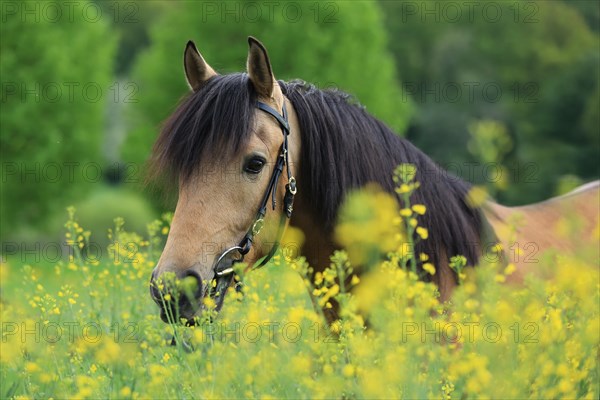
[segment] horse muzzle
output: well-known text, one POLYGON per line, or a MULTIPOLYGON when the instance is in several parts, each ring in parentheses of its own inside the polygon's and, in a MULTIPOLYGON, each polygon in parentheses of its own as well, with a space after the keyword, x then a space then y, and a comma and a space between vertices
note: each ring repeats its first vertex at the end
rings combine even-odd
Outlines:
POLYGON ((149 287, 151 297, 158 306, 160 310, 160 316, 163 321, 167 323, 178 323, 183 322, 187 325, 194 325, 194 318, 199 310, 202 308, 202 300, 207 290, 203 285, 199 274, 190 269, 185 272, 181 278, 172 277, 168 279, 158 276, 155 269, 152 273, 149 287))
POLYGON ((149 288, 151 297, 159 307, 161 319, 167 323, 177 323, 182 322, 186 325, 195 325, 195 317, 206 307, 204 299, 208 296, 213 300, 210 310, 219 312, 223 305, 226 292, 233 282, 238 291, 241 287, 241 283, 235 279, 233 264, 239 260, 230 257, 232 252, 227 251, 217 261, 214 269, 214 277, 208 285, 203 285, 200 275, 191 268, 185 271, 180 278, 172 274, 166 277, 158 275, 156 269, 152 272, 149 288))

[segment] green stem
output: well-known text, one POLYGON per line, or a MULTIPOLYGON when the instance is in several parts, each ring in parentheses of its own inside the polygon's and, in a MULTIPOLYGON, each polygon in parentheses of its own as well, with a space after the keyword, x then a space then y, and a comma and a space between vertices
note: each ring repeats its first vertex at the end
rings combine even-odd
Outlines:
MULTIPOLYGON (((415 254, 414 232, 414 229, 410 223, 410 217, 403 217, 407 231, 407 236, 409 247, 409 253, 411 269, 414 274, 417 274, 417 266, 415 254)), ((408 193, 404 193, 403 197, 405 208, 410 209, 410 197, 408 193)))

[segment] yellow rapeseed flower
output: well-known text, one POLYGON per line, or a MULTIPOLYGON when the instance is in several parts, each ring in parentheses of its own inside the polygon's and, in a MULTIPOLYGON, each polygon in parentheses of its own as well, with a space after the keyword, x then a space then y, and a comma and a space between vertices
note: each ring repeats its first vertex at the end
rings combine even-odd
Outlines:
POLYGON ((405 208, 400 210, 400 215, 404 217, 409 217, 413 214, 412 213, 411 209, 407 208, 405 208))
POLYGON ((427 228, 421 227, 417 227, 416 229, 416 233, 418 234, 421 239, 426 240, 428 237, 428 232, 427 228))
POLYGON ((354 366, 350 364, 346 364, 343 368, 342 370, 342 374, 346 377, 353 377, 356 370, 354 366))
POLYGON ((473 186, 470 190, 467 195, 467 202, 470 206, 474 208, 478 208, 482 206, 486 201, 488 196, 487 192, 484 187, 478 186, 473 186))
POLYGON ((408 193, 412 190, 410 186, 406 184, 402 183, 396 190, 397 193, 402 194, 408 193))
POLYGON ((426 212, 426 206, 422 204, 415 204, 412 206, 412 210, 416 213, 420 215, 424 215, 426 212))
POLYGON ((433 264, 429 263, 424 263, 423 265, 423 269, 431 275, 434 275, 436 271, 436 270, 433 264))
POLYGON ((510 263, 505 267, 504 272, 504 274, 508 276, 508 275, 512 275, 516 270, 516 268, 515 264, 511 263, 510 263))
POLYGON ((33 362, 27 362, 25 365, 25 371, 27 371, 29 373, 37 372, 40 371, 40 367, 37 363, 33 362))

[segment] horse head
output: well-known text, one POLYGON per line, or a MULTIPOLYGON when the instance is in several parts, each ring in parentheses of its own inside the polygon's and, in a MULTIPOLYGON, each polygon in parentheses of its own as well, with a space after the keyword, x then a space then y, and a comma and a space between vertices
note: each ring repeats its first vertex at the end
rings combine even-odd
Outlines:
POLYGON ((160 307, 163 320, 192 319, 212 296, 216 309, 221 308, 226 290, 234 280, 233 263, 243 260, 249 267, 263 257, 272 256, 289 218, 296 189, 293 171, 298 159, 300 145, 297 120, 293 109, 275 78, 266 49, 258 40, 250 37, 246 73, 220 75, 204 60, 193 42, 188 42, 184 54, 184 71, 191 91, 164 125, 154 147, 154 164, 156 168, 169 171, 178 184, 178 200, 166 244, 151 277, 151 295, 160 307), (176 290, 162 278, 168 276, 185 281, 184 290, 176 290))

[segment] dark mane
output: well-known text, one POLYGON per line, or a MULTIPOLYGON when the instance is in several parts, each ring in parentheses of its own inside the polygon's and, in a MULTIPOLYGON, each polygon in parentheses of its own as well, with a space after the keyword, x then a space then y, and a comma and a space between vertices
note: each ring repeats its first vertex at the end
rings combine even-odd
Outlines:
POLYGON ((202 89, 185 97, 175 111, 165 122, 153 149, 153 153, 150 164, 151 176, 155 177, 166 174, 169 179, 178 178, 188 179, 203 162, 226 161, 239 152, 247 142, 251 135, 254 122, 256 94, 245 72, 226 75, 218 75, 208 80, 202 89))
MULTIPOLYGON (((472 265, 478 261, 480 237, 483 221, 478 211, 469 207, 465 201, 470 185, 440 169, 432 160, 410 143, 393 133, 387 126, 370 115, 349 95, 337 90, 322 90, 301 81, 280 82, 280 86, 297 113, 301 131, 301 166, 297 176, 302 193, 310 203, 312 215, 322 222, 327 232, 331 232, 335 224, 338 210, 348 191, 374 181, 390 193, 394 193, 393 170, 399 163, 411 163, 417 166, 417 180, 422 184, 414 195, 413 202, 427 205, 427 213, 420 219, 429 231, 429 239, 418 244, 416 251, 428 254, 435 265, 439 265, 443 255, 446 260, 453 255, 464 255, 472 265)), ((246 73, 214 76, 197 92, 185 98, 165 124, 154 147, 151 168, 155 171, 186 179, 204 162, 228 159, 242 149, 252 135, 257 97, 246 73)))
POLYGON ((405 139, 400 138, 383 123, 370 115, 351 96, 338 90, 321 90, 302 81, 280 82, 284 93, 290 100, 297 114, 301 132, 301 163, 298 181, 311 204, 312 212, 325 226, 330 233, 336 220, 338 210, 348 190, 361 187, 370 182, 376 182, 388 192, 394 193, 393 172, 399 163, 413 163, 417 168, 417 180, 422 184, 411 200, 415 203, 421 203, 427 205, 427 213, 420 219, 429 231, 429 239, 418 244, 416 251, 428 254, 436 266, 440 265, 440 253, 446 253, 446 259, 455 255, 464 255, 472 265, 478 261, 480 234, 482 227, 482 220, 478 211, 471 208, 466 204, 466 197, 471 185, 441 170, 431 159, 405 139))

